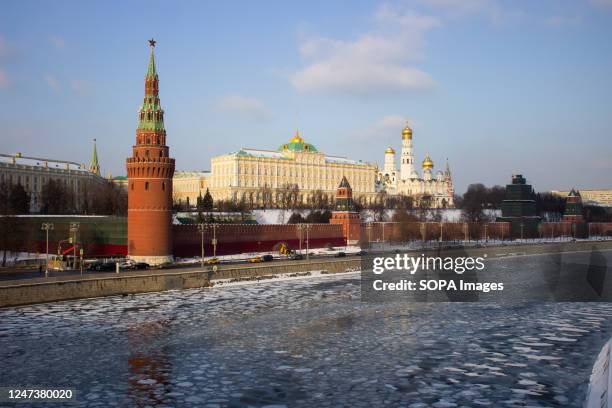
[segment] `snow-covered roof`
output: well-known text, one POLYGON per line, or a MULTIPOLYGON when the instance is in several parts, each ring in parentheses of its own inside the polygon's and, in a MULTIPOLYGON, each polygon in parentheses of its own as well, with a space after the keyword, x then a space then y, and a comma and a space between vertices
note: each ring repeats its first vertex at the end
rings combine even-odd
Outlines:
POLYGON ((275 151, 265 150, 246 148, 242 148, 237 152, 233 154, 240 155, 245 155, 249 156, 265 158, 282 159, 287 159, 281 152, 275 151))
POLYGON ((365 163, 360 160, 355 160, 344 157, 334 156, 325 156, 325 161, 329 163, 349 164, 356 165, 365 165, 368 163, 365 163))
POLYGON ((75 162, 33 157, 22 156, 20 153, 14 155, 4 154, 0 154, 0 163, 5 163, 11 165, 16 165, 64 170, 77 170, 85 172, 89 172, 86 166, 75 162))
POLYGON ((192 178, 199 177, 203 178, 210 177, 210 171, 177 171, 173 174, 175 178, 192 178))

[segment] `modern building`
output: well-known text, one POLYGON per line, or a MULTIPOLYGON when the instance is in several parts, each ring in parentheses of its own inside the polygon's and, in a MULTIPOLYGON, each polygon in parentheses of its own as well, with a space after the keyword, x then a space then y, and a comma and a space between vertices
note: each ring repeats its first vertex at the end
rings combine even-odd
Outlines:
POLYGON ((195 206, 197 203, 198 197, 204 197, 209 181, 211 172, 202 171, 176 171, 173 178, 173 202, 180 205, 184 204, 188 206, 195 206))
POLYGON ((440 208, 454 207, 454 193, 451 172, 447 160, 445 170, 434 173, 434 164, 428 153, 421 164, 423 173, 422 177, 416 169, 413 147, 413 130, 407 125, 402 131, 402 144, 399 170, 396 165, 395 158, 396 151, 390 146, 385 151, 383 169, 376 174, 377 191, 384 191, 390 196, 396 196, 400 195, 413 197, 417 202, 428 196, 430 206, 440 208))
MULTIPOLYGON (((602 206, 608 207, 612 207, 612 189, 579 189, 583 204, 597 205, 602 206)), ((550 192, 553 194, 565 198, 570 195, 571 191, 555 191, 550 192)))
MULTIPOLYGON (((30 156, 26 156, 21 153, 11 154, 0 154, 0 183, 21 184, 30 195, 30 212, 35 213, 41 211, 41 196, 44 185, 50 180, 60 181, 78 198, 86 192, 88 184, 100 184, 107 181, 100 176, 100 170, 94 138, 94 148, 91 161, 89 166, 71 161, 30 156)), ((76 199, 75 203, 78 211, 80 204, 80 200, 76 199)))
POLYGON ((283 207, 287 200, 295 200, 297 204, 310 205, 319 201, 333 205, 336 198, 336 186, 344 176, 352 184, 355 200, 363 204, 370 204, 378 197, 375 188, 376 166, 368 163, 343 157, 326 155, 311 144, 304 141, 298 131, 294 136, 276 150, 264 150, 248 148, 242 148, 235 152, 211 158, 211 170, 209 188, 214 200, 232 200, 236 202, 242 201, 254 207, 283 207))
POLYGON ((128 183, 128 229, 127 252, 131 259, 152 264, 160 264, 173 261, 172 236, 172 183, 175 167, 175 160, 169 157, 169 148, 166 143, 166 133, 164 125, 164 112, 161 106, 159 96, 159 82, 155 64, 154 53, 155 40, 150 40, 150 56, 145 81, 145 96, 139 112, 139 120, 136 132, 136 143, 133 147, 133 155, 126 160, 128 183))

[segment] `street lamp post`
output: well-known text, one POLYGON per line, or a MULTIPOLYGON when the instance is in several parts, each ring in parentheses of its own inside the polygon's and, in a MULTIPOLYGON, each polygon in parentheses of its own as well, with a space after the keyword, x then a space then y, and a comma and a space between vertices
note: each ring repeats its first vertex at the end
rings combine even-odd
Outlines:
POLYGON ((71 235, 73 239, 73 269, 76 270, 76 263, 77 255, 76 251, 77 241, 77 233, 79 229, 80 224, 77 222, 72 222, 74 223, 70 223, 70 229, 71 235))
POLYGON ((206 229, 206 225, 207 224, 202 223, 198 224, 198 230, 201 234, 201 267, 204 268, 204 233, 206 229))
POLYGON ((210 227, 212 228, 213 232, 213 237, 212 241, 213 249, 213 257, 216 257, 217 242, 216 233, 216 229, 218 228, 218 224, 211 224, 210 227))
POLYGON ((488 243, 488 224, 486 224, 484 225, 485 233, 485 243, 488 243))
POLYGON ((522 221, 520 225, 521 237, 521 241, 525 240, 524 239, 524 224, 522 221))
POLYGON ((54 229, 54 224, 52 223, 42 223, 41 230, 47 231, 46 232, 46 256, 45 261, 46 259, 45 272, 45 277, 48 277, 48 265, 49 245, 49 231, 54 229))
POLYGON ((366 228, 368 232, 368 249, 371 250, 371 232, 373 227, 373 223, 372 222, 368 222, 366 225, 366 228))
POLYGON ((302 232, 303 231, 307 232, 306 233, 306 259, 309 259, 309 231, 313 225, 309 224, 299 223, 301 224, 297 224, 297 227, 300 232, 300 252, 301 252, 302 232))

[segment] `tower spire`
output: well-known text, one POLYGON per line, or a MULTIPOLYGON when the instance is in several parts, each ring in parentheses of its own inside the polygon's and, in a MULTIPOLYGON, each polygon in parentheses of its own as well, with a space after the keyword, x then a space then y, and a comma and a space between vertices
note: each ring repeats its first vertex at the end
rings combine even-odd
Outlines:
POLYGON ((97 148, 96 144, 96 140, 94 137, 93 142, 93 150, 92 157, 90 163, 89 170, 99 176, 101 174, 100 172, 100 168, 98 160, 97 148))
POLYGON ((153 38, 149 40, 150 49, 150 53, 149 62, 147 70, 147 77, 151 76, 152 77, 157 77, 156 69, 155 65, 154 50, 156 42, 153 38))

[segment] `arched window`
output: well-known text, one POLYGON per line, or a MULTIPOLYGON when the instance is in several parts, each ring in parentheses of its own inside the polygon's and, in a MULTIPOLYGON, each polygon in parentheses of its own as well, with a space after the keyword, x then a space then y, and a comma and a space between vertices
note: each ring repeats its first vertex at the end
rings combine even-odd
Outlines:
POLYGON ((147 182, 149 181, 145 182, 145 190, 149 190, 149 182, 147 182))
POLYGON ((149 158, 149 150, 146 150, 145 153, 145 157, 148 158, 149 158))
POLYGON ((165 191, 165 182, 162 182, 162 191, 165 191))
POLYGON ((151 140, 150 137, 147 137, 147 144, 151 144, 151 140))
POLYGON ((134 182, 132 182, 131 185, 131 190, 134 190, 134 182))

